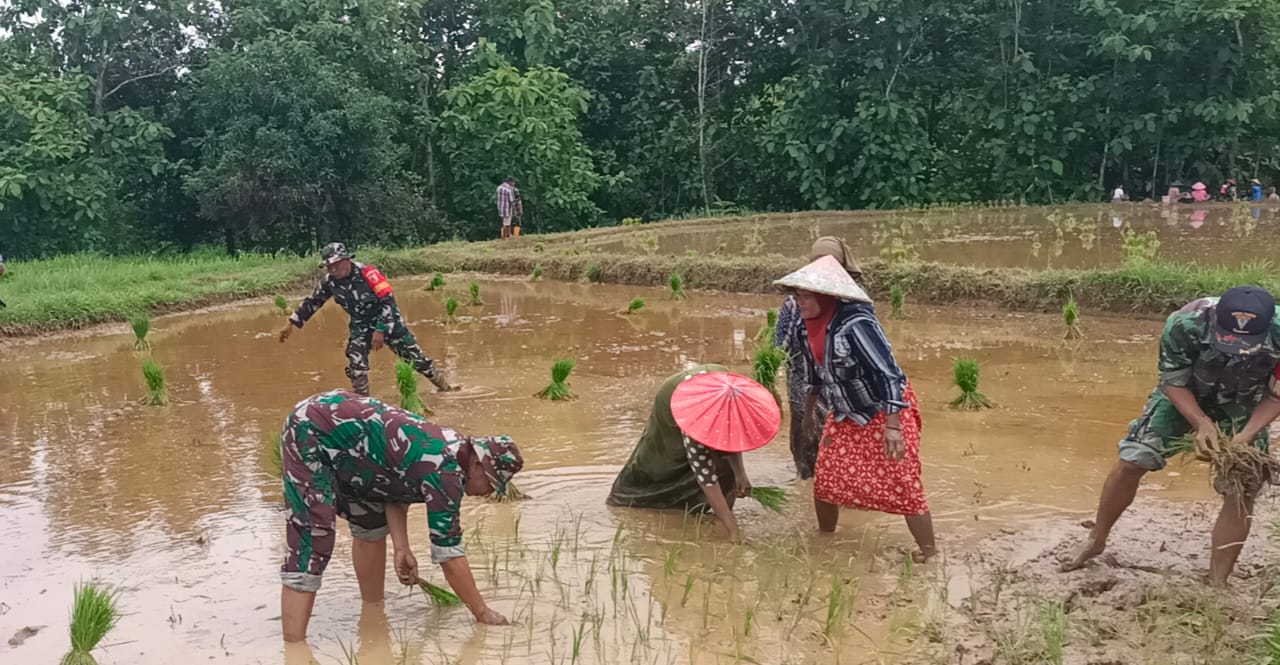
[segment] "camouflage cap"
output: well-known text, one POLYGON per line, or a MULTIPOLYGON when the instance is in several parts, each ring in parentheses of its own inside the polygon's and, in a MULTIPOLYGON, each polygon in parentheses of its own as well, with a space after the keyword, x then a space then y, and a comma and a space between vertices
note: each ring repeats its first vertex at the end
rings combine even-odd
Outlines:
POLYGON ((344 244, 335 242, 327 245, 321 250, 322 261, 321 266, 331 265, 341 260, 350 259, 354 259, 354 253, 348 251, 344 244))
POLYGON ((523 468, 523 458, 514 441, 508 436, 501 435, 492 437, 479 437, 472 439, 472 446, 497 494, 505 495, 510 479, 523 468))

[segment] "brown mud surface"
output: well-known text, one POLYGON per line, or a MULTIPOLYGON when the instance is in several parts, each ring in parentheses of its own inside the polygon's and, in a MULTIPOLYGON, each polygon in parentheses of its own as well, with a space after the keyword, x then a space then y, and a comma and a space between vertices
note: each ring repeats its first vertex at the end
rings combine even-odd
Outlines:
MULTIPOLYGON (((885 322, 895 349, 923 402, 925 480, 945 558, 923 567, 904 563, 911 541, 900 518, 846 511, 836 534, 821 537, 814 528, 807 483, 793 482, 785 435, 745 460, 753 482, 788 488, 792 502, 781 516, 748 501, 737 510, 748 543, 730 546, 710 520, 603 506, 610 485, 646 423, 654 390, 667 375, 695 362, 719 362, 746 371, 754 337, 779 297, 698 293, 678 304, 656 288, 479 279, 484 306, 459 308, 457 323, 443 324, 443 298, 464 293, 470 276, 450 275, 443 293, 426 293, 419 280, 395 280, 401 308, 423 347, 465 388, 457 395, 422 394, 438 421, 474 434, 508 433, 521 443, 527 462, 518 485, 534 498, 511 505, 468 500, 463 515, 466 543, 482 590, 495 607, 521 623, 512 629, 477 628, 463 608, 431 608, 419 593, 389 587, 385 606, 360 608, 344 527, 317 604, 308 653, 292 653, 288 662, 345 662, 344 650, 355 650, 359 663, 830 663, 959 662, 955 645, 972 633, 976 655, 985 629, 930 614, 983 593, 985 570, 1004 556, 1034 580, 1054 581, 1047 563, 1025 553, 1042 541, 1046 552, 1078 537, 1128 421, 1138 413, 1153 382, 1158 321, 1085 316, 1083 342, 1065 344, 1057 317, 949 307, 911 306, 909 320, 885 322), (999 407, 979 414, 952 412, 951 362, 962 354, 982 363, 982 389, 999 407), (549 381, 552 359, 568 354, 579 362, 569 381, 579 400, 554 404, 531 397, 549 381), (620 312, 638 295, 649 304, 633 317, 620 312), (969 578, 977 592, 940 594, 969 578), (949 659, 934 661, 939 643, 949 659)), ((264 446, 295 402, 320 390, 344 386, 345 316, 332 305, 282 347, 273 336, 284 320, 269 302, 253 302, 154 319, 151 338, 176 404, 161 408, 141 407, 140 361, 124 328, 9 341, 0 347, 0 556, 0 637, 48 625, 16 646, 0 646, 0 662, 53 662, 67 650, 66 626, 74 582, 95 577, 121 589, 122 621, 96 654, 100 663, 286 663, 279 639, 277 572, 284 538, 279 483, 268 475, 264 446)), ((1131 534, 1169 531, 1149 514, 1184 520, 1178 567, 1164 577, 1175 587, 1196 588, 1207 540, 1195 502, 1213 498, 1207 474, 1200 465, 1174 465, 1144 482, 1138 511, 1117 529, 1115 547, 1144 542, 1131 534)), ((393 356, 381 352, 373 358, 373 393, 394 396, 393 356)), ((428 548, 420 509, 411 518, 411 536, 419 555, 428 548)), ((1262 538, 1246 548, 1246 575, 1265 559, 1262 538)), ((1092 569, 1061 578, 1063 586, 1097 573, 1092 569)))

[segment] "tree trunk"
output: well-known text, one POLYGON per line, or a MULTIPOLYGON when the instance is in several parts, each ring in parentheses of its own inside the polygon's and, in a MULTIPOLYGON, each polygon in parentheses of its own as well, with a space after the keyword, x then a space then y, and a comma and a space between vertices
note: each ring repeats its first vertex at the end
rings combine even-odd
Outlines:
POLYGON ((710 0, 701 0, 701 18, 700 41, 697 81, 698 133, 699 166, 704 212, 709 214, 710 200, 707 167, 707 153, 705 136, 706 114, 707 59, 709 47, 708 15, 709 11, 708 4, 710 0))

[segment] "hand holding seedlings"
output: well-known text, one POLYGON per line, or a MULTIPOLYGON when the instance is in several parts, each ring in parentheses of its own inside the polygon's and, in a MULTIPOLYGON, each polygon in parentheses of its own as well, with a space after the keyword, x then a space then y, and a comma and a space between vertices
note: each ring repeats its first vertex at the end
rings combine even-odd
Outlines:
POLYGON ((419 572, 417 560, 409 549, 401 549, 397 548, 393 555, 394 566, 398 579, 403 585, 410 586, 418 583, 419 577, 419 572))
POLYGON ((1217 443, 1221 435, 1216 423, 1206 417, 1196 428, 1194 435, 1194 448, 1196 458, 1202 461, 1209 461, 1217 447, 1217 443))
POLYGON ((382 350, 385 346, 385 333, 379 331, 375 331, 372 336, 371 344, 373 350, 377 351, 382 350))

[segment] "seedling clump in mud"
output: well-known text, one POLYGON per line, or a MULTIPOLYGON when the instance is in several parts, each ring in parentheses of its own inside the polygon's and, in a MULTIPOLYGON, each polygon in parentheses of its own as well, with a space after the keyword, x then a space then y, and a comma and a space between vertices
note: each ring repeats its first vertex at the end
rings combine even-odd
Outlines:
POLYGON ((972 359, 963 358, 955 360, 953 371, 955 384, 961 391, 961 395, 951 402, 950 406, 957 409, 974 411, 992 408, 992 404, 985 395, 978 391, 979 369, 977 361, 972 359))

